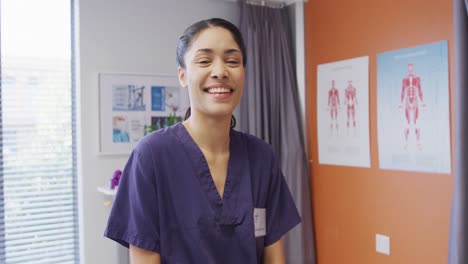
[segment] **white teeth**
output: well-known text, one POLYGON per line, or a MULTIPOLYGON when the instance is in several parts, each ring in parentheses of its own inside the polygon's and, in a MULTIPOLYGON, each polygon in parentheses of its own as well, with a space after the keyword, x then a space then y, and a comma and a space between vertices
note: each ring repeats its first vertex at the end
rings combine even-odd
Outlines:
POLYGON ((232 91, 228 88, 210 88, 206 91, 208 91, 208 93, 228 93, 232 91))

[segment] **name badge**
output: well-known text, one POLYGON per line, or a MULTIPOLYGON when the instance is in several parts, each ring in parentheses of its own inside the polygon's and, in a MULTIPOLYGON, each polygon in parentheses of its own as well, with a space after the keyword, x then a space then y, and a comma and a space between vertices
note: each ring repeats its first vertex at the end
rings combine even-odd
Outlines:
POLYGON ((254 208, 254 223, 255 233, 255 237, 259 237, 267 235, 266 234, 266 209, 264 208, 254 208))

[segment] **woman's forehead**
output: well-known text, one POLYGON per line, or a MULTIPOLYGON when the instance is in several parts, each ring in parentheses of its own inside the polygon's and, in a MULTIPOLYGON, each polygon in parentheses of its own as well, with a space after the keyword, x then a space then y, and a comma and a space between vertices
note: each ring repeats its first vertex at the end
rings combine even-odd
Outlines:
POLYGON ((230 31, 221 27, 209 27, 200 32, 196 38, 192 41, 189 51, 196 52, 201 51, 201 52, 209 50, 215 51, 220 49, 223 50, 229 49, 230 50, 235 49, 240 50, 239 46, 232 35, 230 31))

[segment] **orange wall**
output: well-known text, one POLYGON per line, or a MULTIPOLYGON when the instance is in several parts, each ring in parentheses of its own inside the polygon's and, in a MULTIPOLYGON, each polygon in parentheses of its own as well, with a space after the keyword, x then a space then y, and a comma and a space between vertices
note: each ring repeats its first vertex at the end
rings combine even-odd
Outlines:
MULTIPOLYGON (((314 216, 316 235, 316 245, 319 264, 383 264, 387 263, 402 264, 438 264, 447 262, 451 196, 453 179, 452 175, 383 170, 379 169, 378 159, 377 122, 376 57, 378 53, 443 40, 449 40, 449 67, 453 69, 453 55, 452 0, 308 0, 305 7, 306 68, 307 82, 307 116, 310 158, 315 162, 311 166, 314 216), (369 55, 370 140, 371 162, 371 169, 340 166, 318 165, 318 152, 316 101, 317 64, 369 55), (375 233, 389 235, 391 240, 391 256, 381 255, 375 251, 375 233)), ((453 106, 453 90, 450 89, 450 101, 453 106)), ((453 74, 450 69, 450 84, 453 84, 453 74)), ((451 122, 453 136, 453 111, 451 110, 451 122)))

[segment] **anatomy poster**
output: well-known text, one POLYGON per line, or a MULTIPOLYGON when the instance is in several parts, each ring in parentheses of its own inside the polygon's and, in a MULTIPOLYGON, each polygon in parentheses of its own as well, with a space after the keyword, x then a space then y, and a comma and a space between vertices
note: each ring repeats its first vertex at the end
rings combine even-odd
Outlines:
POLYGON ((317 105, 319 164, 341 165, 361 167, 370 167, 369 128, 369 101, 368 68, 369 60, 368 56, 362 57, 318 65, 317 86, 317 105))
POLYGON ((448 48, 447 41, 443 41, 420 46, 382 53, 378 55, 377 67, 378 75, 377 85, 378 93, 378 135, 380 167, 384 169, 394 169, 425 172, 450 173, 451 156, 450 147, 449 102, 448 69, 448 48))

